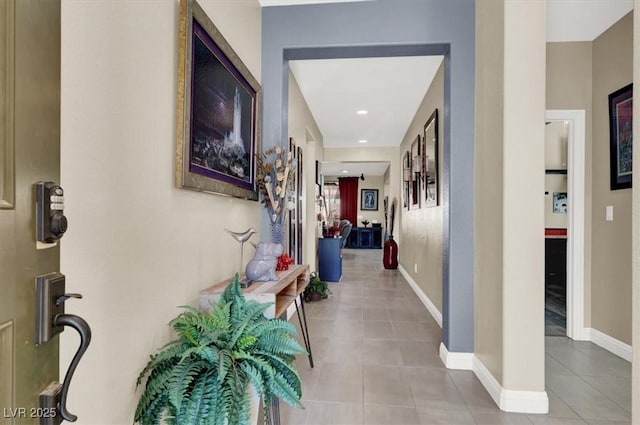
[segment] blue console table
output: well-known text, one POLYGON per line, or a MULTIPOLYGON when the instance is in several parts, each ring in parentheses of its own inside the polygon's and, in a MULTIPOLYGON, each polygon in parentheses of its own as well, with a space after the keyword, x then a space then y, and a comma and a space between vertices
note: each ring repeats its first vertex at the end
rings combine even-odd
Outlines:
POLYGON ((342 238, 318 238, 318 252, 319 268, 318 273, 321 280, 335 282, 339 282, 342 274, 342 258, 341 254, 342 244, 342 238))

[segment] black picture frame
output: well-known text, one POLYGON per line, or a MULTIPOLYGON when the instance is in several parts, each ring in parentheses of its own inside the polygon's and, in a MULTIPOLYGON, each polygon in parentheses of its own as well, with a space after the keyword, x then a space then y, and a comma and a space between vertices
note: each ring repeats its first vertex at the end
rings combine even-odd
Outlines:
POLYGON ((361 189, 361 205, 360 209, 364 211, 378 211, 378 189, 361 189))
POLYGON ((423 184, 425 196, 425 208, 434 207, 439 206, 439 150, 438 117, 438 111, 437 107, 427 120, 423 129, 423 148, 422 152, 423 156, 422 164, 423 178, 423 184))
POLYGON ((182 188, 258 201, 258 193, 256 181, 256 154, 260 150, 261 116, 261 88, 259 83, 195 0, 182 0, 180 4, 180 22, 178 62, 177 117, 178 132, 176 155, 176 186, 182 188))
MULTIPOLYGON (((295 258, 297 239, 297 228, 298 216, 299 212, 297 208, 290 209, 288 213, 289 228, 288 237, 288 254, 291 258, 295 258)), ((289 142, 288 151, 292 158, 293 159, 297 159, 297 148, 296 143, 293 137, 289 137, 289 142)), ((295 180, 297 178, 297 166, 296 169, 289 172, 295 172, 295 180)), ((297 190, 297 181, 293 180, 295 184, 297 190)))
POLYGON ((411 200, 411 207, 418 210, 421 206, 421 180, 422 170, 420 169, 421 165, 421 136, 417 135, 410 147, 410 156, 411 160, 410 164, 411 170, 410 174, 411 178, 410 184, 411 200))
POLYGON ((304 161, 303 156, 303 150, 301 147, 297 147, 297 177, 296 188, 297 200, 296 207, 298 211, 297 218, 297 227, 296 231, 297 241, 296 240, 297 247, 295 259, 297 264, 304 264, 303 253, 303 221, 304 209, 303 198, 304 176, 304 170, 303 165, 304 161))
POLYGON ((408 149, 403 156, 403 166, 402 164, 403 172, 403 206, 409 210, 410 210, 411 180, 411 166, 412 168, 411 154, 408 149))
POLYGON ((610 147, 610 190, 616 190, 630 188, 632 187, 632 163, 633 141, 632 124, 633 110, 632 106, 633 90, 633 83, 628 85, 608 95, 609 103, 610 147))

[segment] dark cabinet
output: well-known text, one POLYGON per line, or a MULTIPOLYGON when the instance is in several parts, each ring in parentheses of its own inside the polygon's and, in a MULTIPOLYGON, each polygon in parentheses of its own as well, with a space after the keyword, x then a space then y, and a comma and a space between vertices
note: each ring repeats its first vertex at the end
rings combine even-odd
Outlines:
POLYGON ((375 249, 382 249, 382 231, 381 227, 354 227, 351 232, 348 239, 348 248, 375 249))
POLYGON ((319 268, 318 273, 321 280, 336 282, 340 281, 342 273, 342 258, 341 254, 342 244, 342 238, 318 238, 318 252, 319 268))
POLYGON ((565 288, 566 286, 567 272, 567 265, 566 261, 567 255, 567 239, 563 238, 545 238, 545 284, 547 287, 554 286, 552 287, 565 288))

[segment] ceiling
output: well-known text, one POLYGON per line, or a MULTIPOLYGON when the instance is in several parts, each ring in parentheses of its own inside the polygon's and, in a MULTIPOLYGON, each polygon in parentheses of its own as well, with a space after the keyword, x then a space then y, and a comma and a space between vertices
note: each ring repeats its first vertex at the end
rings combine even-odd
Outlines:
POLYGON ((340 3, 362 1, 371 1, 369 0, 259 0, 262 7, 275 6, 300 5, 304 5, 324 3, 340 3))
POLYGON ((413 57, 345 59, 290 61, 290 67, 297 81, 323 136, 324 147, 367 147, 398 146, 405 134, 442 60, 442 56, 415 56, 413 57), (368 110, 368 115, 358 115, 357 110, 368 110), (359 143, 360 140, 367 140, 366 144, 359 143))
POLYGON ((547 41, 555 42, 566 41, 592 41, 626 14, 633 9, 633 0, 547 0, 547 41))
MULTIPOLYGON (((364 147, 397 146, 402 140, 414 114, 441 62, 443 57, 399 57, 393 58, 348 59, 296 61, 290 62, 290 66, 322 134, 325 147, 364 147), (369 110, 368 115, 357 115, 356 111, 362 109, 369 110), (368 140, 367 144, 360 144, 358 140, 368 140)), ((569 41, 592 41, 632 9, 634 0, 547 0, 547 40, 552 42, 569 41)), ((271 6, 340 2, 340 0, 260 0, 262 6, 271 6)), ((360 0, 342 0, 347 1, 364 1, 360 0)))
POLYGON ((321 164, 321 173, 325 176, 351 177, 363 174, 366 176, 383 176, 390 165, 389 162, 370 162, 366 163, 354 162, 344 162, 334 163, 326 162, 321 164))

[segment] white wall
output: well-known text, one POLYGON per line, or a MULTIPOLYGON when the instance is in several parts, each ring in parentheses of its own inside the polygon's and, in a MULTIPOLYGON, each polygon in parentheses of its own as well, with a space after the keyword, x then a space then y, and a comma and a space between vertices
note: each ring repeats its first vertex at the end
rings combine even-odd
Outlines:
MULTIPOLYGON (((74 377, 69 396, 69 409, 79 416, 79 424, 131 424, 139 393, 135 391, 135 379, 150 355, 168 341, 171 335, 167 322, 181 311, 176 306, 195 302, 199 290, 233 274, 239 260, 239 247, 224 231, 225 226, 236 231, 259 226, 259 203, 177 189, 175 182, 177 35, 179 16, 178 1, 121 0, 116 2, 62 0, 62 55, 61 180, 67 195, 66 211, 71 226, 61 245, 61 271, 67 275, 67 291, 83 293, 84 298, 67 304, 67 311, 83 316, 93 328, 92 342, 74 377)), ((257 79, 260 80, 261 12, 258 1, 199 1, 203 7, 257 79)), ((61 372, 66 371, 79 339, 69 330, 61 338, 61 372)), ((245 260, 251 257, 251 248, 246 246, 245 260)))

